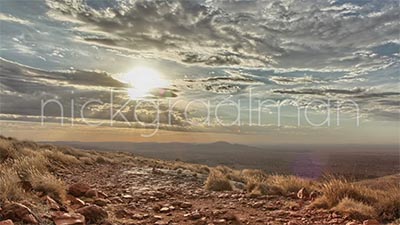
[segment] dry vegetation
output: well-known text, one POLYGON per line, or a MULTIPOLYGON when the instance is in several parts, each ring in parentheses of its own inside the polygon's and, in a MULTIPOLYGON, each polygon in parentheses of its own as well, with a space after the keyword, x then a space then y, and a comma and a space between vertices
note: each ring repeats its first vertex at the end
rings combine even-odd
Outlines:
POLYGON ((381 190, 359 183, 354 183, 333 177, 327 177, 321 181, 314 181, 294 176, 280 175, 269 175, 260 170, 235 170, 225 166, 220 166, 212 168, 203 165, 191 164, 179 161, 165 161, 134 156, 128 153, 111 152, 82 151, 67 147, 58 147, 51 145, 40 145, 33 142, 17 140, 0 136, 0 207, 6 201, 18 201, 30 198, 34 199, 36 195, 31 192, 48 195, 59 202, 63 202, 65 197, 65 184, 55 175, 58 170, 64 170, 72 166, 81 166, 97 164, 129 164, 134 162, 134 166, 149 166, 155 168, 176 170, 181 174, 183 170, 190 171, 193 175, 200 174, 208 175, 205 185, 206 190, 217 191, 228 191, 237 188, 237 184, 242 184, 243 188, 252 196, 256 197, 262 195, 280 195, 293 197, 303 187, 308 193, 313 192, 318 193, 317 198, 313 200, 311 207, 325 208, 360 219, 369 218, 378 218, 382 221, 393 221, 400 218, 400 187, 395 183, 391 186, 385 183, 385 189, 381 190))
MULTIPOLYGON (((67 168, 71 166, 80 166, 85 163, 98 161, 105 162, 112 161, 105 156, 100 156, 100 153, 94 152, 85 152, 66 147, 58 147, 51 145, 40 145, 33 142, 25 141, 19 141, 15 139, 0 136, 0 205, 8 201, 17 201, 35 197, 34 192, 43 195, 47 195, 59 202, 63 202, 65 197, 65 184, 55 176, 53 172, 59 170, 67 168), (98 157, 102 157, 101 161, 98 157)), ((118 154, 115 154, 117 159, 118 154)))
POLYGON ((356 219, 378 218, 382 221, 393 221, 400 218, 400 185, 397 180, 389 185, 386 181, 380 189, 373 188, 362 184, 350 182, 344 179, 331 176, 327 176, 321 181, 314 181, 300 177, 283 175, 269 175, 259 170, 234 170, 224 166, 218 166, 212 170, 206 182, 206 188, 210 190, 220 191, 231 190, 233 182, 240 182, 246 185, 246 189, 250 196, 272 195, 295 196, 298 191, 303 188, 309 193, 313 192, 317 194, 317 198, 313 200, 311 207, 330 209, 339 213, 350 216, 356 219), (226 184, 231 182, 231 185, 226 184))

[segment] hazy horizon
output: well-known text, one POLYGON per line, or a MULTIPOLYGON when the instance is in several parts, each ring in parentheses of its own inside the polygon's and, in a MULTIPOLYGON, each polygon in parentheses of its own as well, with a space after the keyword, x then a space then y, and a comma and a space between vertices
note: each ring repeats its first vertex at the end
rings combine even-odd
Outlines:
POLYGON ((247 144, 336 144, 399 145, 400 128, 399 53, 398 1, 358 1, 354 0, 310 1, 263 0, 235 1, 222 0, 214 1, 152 1, 36 0, 32 1, 2 1, 0 9, 0 76, 1 80, 0 103, 0 126, 2 135, 38 141, 122 141, 145 142, 207 142, 224 141, 247 144))

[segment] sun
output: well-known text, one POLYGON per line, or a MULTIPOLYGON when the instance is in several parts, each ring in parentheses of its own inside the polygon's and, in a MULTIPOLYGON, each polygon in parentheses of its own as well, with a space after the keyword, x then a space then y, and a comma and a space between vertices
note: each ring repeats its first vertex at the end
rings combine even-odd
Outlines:
POLYGON ((125 75, 125 81, 132 87, 128 89, 129 96, 133 99, 139 99, 144 98, 150 94, 150 92, 158 88, 168 87, 169 83, 166 79, 163 78, 162 74, 158 71, 154 69, 146 67, 136 67, 125 75))

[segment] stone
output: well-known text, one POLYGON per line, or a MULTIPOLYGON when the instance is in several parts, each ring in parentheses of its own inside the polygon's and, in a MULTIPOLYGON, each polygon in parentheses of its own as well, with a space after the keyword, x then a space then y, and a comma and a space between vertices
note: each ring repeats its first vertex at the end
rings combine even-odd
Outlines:
POLYGON ((89 189, 84 195, 85 197, 90 198, 97 198, 99 195, 97 190, 93 189, 89 189))
POLYGON ((346 225, 358 225, 358 223, 353 221, 349 222, 347 222, 346 225))
POLYGON ((82 200, 71 195, 67 195, 66 198, 68 202, 69 200, 71 208, 74 209, 78 209, 84 206, 85 206, 85 202, 82 200))
POLYGON ((55 224, 56 225, 85 225, 85 218, 83 215, 76 213, 55 212, 54 212, 52 215, 53 221, 55 224))
POLYGON ((114 197, 109 198, 110 201, 115 204, 119 203, 123 203, 123 200, 120 198, 116 196, 114 197))
POLYGON ((312 191, 309 196, 309 198, 313 200, 317 198, 319 194, 317 193, 319 192, 313 191, 312 191))
POLYGON ((180 207, 186 209, 187 208, 191 208, 192 206, 193 205, 189 202, 182 202, 180 205, 180 207))
POLYGON ((89 185, 85 183, 79 182, 80 183, 76 183, 70 186, 68 190, 68 193, 76 197, 80 197, 85 195, 85 194, 90 188, 90 186, 89 185))
POLYGON ((288 222, 287 225, 301 225, 304 223, 302 223, 298 221, 297 221, 292 220, 288 222))
POLYGON ((13 220, 3 220, 5 221, 0 221, 0 225, 13 225, 15 224, 11 221, 13 220))
POLYGON ((22 221, 26 223, 34 224, 38 224, 38 222, 36 218, 28 207, 22 204, 18 203, 11 203, 4 205, 4 206, 1 212, 1 216, 5 219, 10 219, 13 221, 22 221))
POLYGON ((114 212, 114 213, 116 217, 116 218, 120 219, 130 217, 130 212, 125 209, 120 209, 114 212))
POLYGON ((304 187, 300 189, 297 193, 297 197, 300 199, 304 199, 308 198, 308 193, 307 191, 304 187))
POLYGON ((94 204, 99 205, 97 206, 103 207, 110 203, 108 200, 102 199, 96 199, 94 202, 94 204))
POLYGON ((76 212, 82 214, 85 218, 88 223, 99 223, 103 221, 108 218, 108 213, 102 208, 96 205, 89 205, 91 206, 86 206, 77 210, 76 212))
POLYGON ((144 216, 140 214, 135 214, 134 215, 133 214, 131 218, 133 219, 140 220, 141 220, 145 217, 144 216))
POLYGON ((255 208, 259 208, 263 206, 264 204, 264 202, 260 201, 259 202, 255 202, 252 206, 255 208))
POLYGON ((48 196, 46 196, 45 195, 44 200, 48 207, 52 210, 60 210, 60 206, 58 204, 55 200, 48 196))
POLYGON ((201 218, 203 216, 198 212, 196 211, 192 213, 191 212, 190 216, 189 216, 191 220, 197 220, 201 218))
POLYGON ((363 221, 363 225, 380 225, 380 222, 375 219, 368 219, 370 220, 365 220, 363 221))
POLYGON ((215 220, 212 222, 216 225, 223 225, 227 224, 227 221, 224 219, 218 219, 216 220, 215 220))
POLYGON ((170 208, 168 207, 164 207, 159 210, 161 213, 166 213, 170 211, 170 208))

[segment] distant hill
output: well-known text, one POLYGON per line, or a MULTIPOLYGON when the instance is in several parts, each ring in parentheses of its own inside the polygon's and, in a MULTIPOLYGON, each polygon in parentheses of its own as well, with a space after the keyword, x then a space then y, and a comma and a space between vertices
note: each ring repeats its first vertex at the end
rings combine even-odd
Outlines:
POLYGON ((49 143, 60 145, 65 145, 88 150, 117 151, 131 152, 142 156, 167 160, 181 160, 186 162, 204 164, 211 166, 224 165, 239 169, 246 168, 254 168, 261 169, 269 173, 292 174, 314 178, 322 177, 325 173, 333 173, 342 175, 346 177, 357 179, 373 178, 398 173, 400 164, 399 157, 399 152, 395 147, 381 146, 280 146, 256 147, 238 144, 233 144, 226 142, 204 143, 200 144, 172 142, 170 143, 157 143, 149 142, 144 143, 122 142, 51 142, 49 143))

